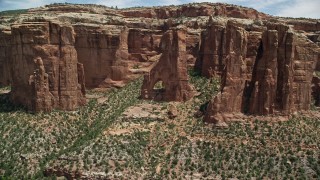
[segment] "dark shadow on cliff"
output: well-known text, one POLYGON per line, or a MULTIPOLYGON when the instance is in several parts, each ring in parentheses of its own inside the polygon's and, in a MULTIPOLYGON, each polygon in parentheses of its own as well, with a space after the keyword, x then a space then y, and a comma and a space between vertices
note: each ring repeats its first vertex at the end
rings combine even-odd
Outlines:
POLYGON ((262 59, 263 55, 263 45, 262 40, 261 40, 259 45, 257 54, 255 62, 253 68, 252 72, 252 76, 251 81, 247 81, 245 87, 244 91, 243 92, 243 97, 242 108, 243 113, 248 114, 249 116, 250 106, 249 108, 250 104, 251 96, 253 92, 255 84, 257 80, 257 74, 258 64, 261 59, 262 59))
POLYGON ((0 113, 4 113, 20 111, 26 111, 26 109, 24 107, 15 105, 10 101, 10 93, 0 93, 0 113))

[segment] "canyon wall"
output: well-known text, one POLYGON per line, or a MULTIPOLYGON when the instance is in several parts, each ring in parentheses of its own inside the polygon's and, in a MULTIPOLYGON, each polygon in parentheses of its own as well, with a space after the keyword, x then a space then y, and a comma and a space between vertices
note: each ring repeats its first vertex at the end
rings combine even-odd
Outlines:
POLYGON ((129 31, 127 40, 128 44, 127 48, 128 48, 130 55, 129 59, 135 61, 146 62, 151 58, 156 55, 158 55, 161 38, 163 34, 163 32, 159 30, 155 30, 136 28, 131 28, 129 31))
POLYGON ((0 87, 3 86, 9 86, 11 81, 11 70, 10 66, 11 60, 11 38, 11 33, 10 29, 5 29, 1 31, 0 32, 0 87))
POLYGON ((309 110, 312 103, 312 82, 314 70, 319 58, 320 51, 319 46, 309 40, 304 36, 293 31, 289 26, 281 24, 268 24, 268 30, 264 32, 262 42, 263 50, 261 59, 257 59, 249 91, 252 90, 250 99, 249 108, 249 113, 258 114, 269 114, 278 113, 287 115, 301 111, 305 111, 309 110))
MULTIPOLYGON (((232 21, 228 21, 226 26, 210 26, 210 32, 219 32, 221 33, 215 33, 218 37, 213 39, 214 44, 211 45, 214 47, 213 57, 216 57, 211 59, 217 63, 224 65, 221 68, 221 91, 214 98, 209 104, 207 108, 208 113, 206 115, 205 119, 207 122, 211 122, 224 120, 224 115, 229 113, 240 112, 243 107, 243 93, 245 86, 247 77, 247 73, 245 61, 247 51, 248 35, 247 31, 244 28, 240 27, 232 21)), ((210 73, 216 73, 218 69, 211 69, 209 65, 202 65, 202 70, 203 70, 210 75, 210 73)), ((213 35, 209 37, 214 37, 214 33, 210 35, 213 35)))
POLYGON ((192 5, 193 4, 178 6, 171 6, 151 8, 136 8, 125 10, 121 10, 120 13, 121 14, 128 17, 151 18, 166 19, 170 18, 187 17, 210 16, 222 16, 238 18, 262 19, 269 17, 268 15, 259 12, 253 9, 249 8, 245 8, 238 6, 226 4, 218 3, 213 4, 209 3, 203 3, 200 5, 196 5, 198 4, 192 5))
POLYGON ((85 94, 83 74, 83 66, 78 63, 77 53, 74 47, 75 40, 72 26, 66 26, 54 23, 44 22, 40 23, 27 23, 12 26, 12 57, 10 65, 12 69, 12 85, 11 98, 13 103, 25 106, 28 110, 36 112, 43 111, 50 111, 54 108, 65 110, 73 110, 86 103, 85 94))
POLYGON ((98 87, 102 88, 111 86, 112 82, 121 81, 125 82, 132 79, 130 69, 135 68, 134 65, 140 62, 147 62, 159 54, 159 47, 162 31, 156 30, 151 30, 139 28, 129 28, 125 26, 111 25, 98 26, 86 24, 87 25, 75 25, 74 27, 76 35, 76 40, 75 47, 77 51, 79 61, 84 65, 85 69, 86 87, 89 88, 94 88, 98 87))
MULTIPOLYGON (((29 12, 21 15, 11 23, 0 25, 0 86, 12 86, 11 98, 14 103, 26 106, 31 111, 50 111, 55 108, 66 110, 73 110, 85 103, 85 89, 116 87, 122 87, 131 80, 146 74, 141 94, 143 98, 170 101, 184 101, 193 97, 193 88, 188 84, 187 67, 193 68, 208 78, 221 77, 221 91, 209 104, 206 120, 211 123, 217 119, 223 119, 233 113, 241 113, 258 115, 279 114, 289 114, 310 109, 312 98, 319 104, 319 82, 320 60, 319 47, 320 43, 319 20, 305 19, 296 19, 273 17, 249 8, 219 3, 195 3, 186 5, 145 8, 111 9, 107 7, 90 5, 55 4, 29 10, 29 12)), ((12 22, 6 17, 1 17, 0 22, 12 22)))
POLYGON ((85 71, 86 87, 91 88, 97 87, 101 87, 107 79, 107 78, 115 80, 121 80, 125 79, 126 72, 128 69, 123 61, 128 59, 128 54, 127 43, 126 38, 128 31, 125 27, 121 26, 107 26, 85 25, 75 25, 74 27, 76 35, 75 36, 75 48, 77 52, 78 61, 84 65, 85 71))
POLYGON ((213 22, 209 23, 207 30, 202 32, 201 37, 201 44, 197 61, 195 66, 196 70, 201 72, 201 75, 208 77, 211 77, 222 72, 225 63, 222 61, 224 61, 226 52, 225 51, 226 37, 225 24, 222 22, 216 21, 218 22, 213 22))
POLYGON ((221 91, 211 101, 208 106, 205 118, 206 122, 218 122, 225 121, 233 118, 232 114, 241 113, 260 115, 268 115, 272 114, 283 115, 287 115, 303 111, 308 111, 312 102, 312 96, 317 97, 318 90, 316 82, 313 86, 311 81, 318 82, 313 76, 316 65, 319 60, 320 49, 315 43, 309 40, 306 36, 299 34, 285 24, 275 23, 268 23, 263 33, 257 32, 249 32, 237 25, 236 24, 237 31, 233 31, 229 20, 226 26, 217 25, 213 24, 208 27, 203 43, 207 45, 200 49, 200 70, 204 76, 217 77, 216 74, 221 74, 221 91))

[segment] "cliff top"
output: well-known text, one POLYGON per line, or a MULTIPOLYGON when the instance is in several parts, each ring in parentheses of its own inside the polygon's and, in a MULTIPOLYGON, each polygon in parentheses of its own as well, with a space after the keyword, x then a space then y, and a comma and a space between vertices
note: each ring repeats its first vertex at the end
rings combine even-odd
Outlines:
POLYGON ((89 4, 80 4, 56 3, 37 8, 0 12, 0 29, 7 29, 12 24, 18 24, 26 22, 36 22, 57 20, 62 23, 75 24, 90 24, 98 26, 103 25, 115 25, 126 26, 130 28, 159 29, 164 23, 170 19, 172 20, 172 24, 176 26, 182 24, 188 27, 198 26, 203 29, 210 16, 217 17, 222 20, 233 19, 245 24, 261 23, 261 21, 268 22, 282 22, 296 26, 300 29, 299 26, 308 26, 310 30, 314 31, 320 28, 320 20, 316 19, 300 19, 278 17, 272 16, 258 11, 254 9, 230 4, 220 3, 193 3, 180 5, 176 6, 172 5, 168 6, 142 7, 123 8, 121 9, 101 5, 89 4))

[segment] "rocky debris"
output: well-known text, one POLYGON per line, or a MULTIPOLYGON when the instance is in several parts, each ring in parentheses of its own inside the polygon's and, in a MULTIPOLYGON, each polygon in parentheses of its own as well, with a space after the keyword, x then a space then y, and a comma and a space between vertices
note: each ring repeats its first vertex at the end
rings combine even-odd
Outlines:
POLYGON ((123 117, 127 119, 132 119, 130 118, 137 119, 145 118, 159 120, 163 120, 165 116, 166 111, 163 109, 166 109, 162 106, 157 104, 151 104, 143 103, 135 106, 130 107, 123 113, 123 117))
MULTIPOLYGON (((209 104, 205 118, 206 122, 221 122, 229 120, 233 118, 232 114, 237 113, 246 113, 256 115, 266 115, 275 114, 284 116, 293 114, 299 111, 308 111, 312 103, 311 94, 317 97, 318 87, 317 78, 313 78, 313 74, 320 53, 319 46, 307 39, 307 37, 297 33, 287 25, 276 23, 271 23, 267 24, 267 29, 263 32, 261 42, 257 43, 260 38, 259 33, 255 33, 255 37, 250 40, 250 33, 238 26, 231 26, 228 20, 227 27, 219 27, 226 30, 225 40, 220 40, 225 43, 225 47, 219 48, 226 54, 221 57, 221 62, 223 69, 214 69, 216 72, 221 73, 221 91, 209 104), (257 50, 250 54, 251 60, 256 56, 252 70, 247 70, 253 65, 247 66, 245 59, 248 48, 257 50), (312 94, 312 78, 314 83, 312 94)), ((210 75, 210 66, 202 66, 205 75, 210 75)), ((214 53, 219 54, 217 44, 208 47, 215 47, 214 53)), ((207 31, 217 30, 217 26, 210 26, 207 31)), ((212 41, 216 42, 216 37, 211 36, 212 41)), ((221 37, 217 32, 217 37, 221 37)), ((207 60, 203 57, 203 61, 207 60)))
POLYGON ((203 116, 204 114, 202 111, 198 110, 196 110, 195 114, 194 112, 194 117, 197 118, 199 118, 203 116))
POLYGON ((149 73, 144 76, 144 80, 143 85, 141 91, 141 97, 144 99, 152 99, 160 101, 184 101, 188 100, 194 96, 193 88, 189 85, 188 80, 187 68, 186 57, 186 30, 182 29, 173 29, 167 31, 163 36, 161 40, 161 49, 162 54, 159 61, 151 70, 149 73))
POLYGON ((213 125, 217 128, 222 128, 220 129, 226 128, 230 127, 229 126, 225 121, 218 121, 213 125))
POLYGON ((97 88, 105 89, 106 88, 121 88, 125 86, 126 84, 126 82, 122 81, 115 81, 109 78, 106 79, 102 82, 99 84, 97 88))
POLYGON ((98 104, 105 104, 103 103, 107 102, 108 98, 104 97, 100 98, 98 98, 97 101, 98 104))
POLYGON ((169 118, 172 119, 176 118, 178 115, 178 111, 177 107, 173 104, 169 104, 168 108, 168 112, 167 113, 169 118))
MULTIPOLYGON (((195 107, 194 112, 194 116, 195 118, 199 118, 203 116, 204 116, 205 112, 204 113, 205 109, 206 108, 202 108, 207 105, 202 105, 199 107, 195 107)), ((193 100, 197 103, 198 103, 201 101, 198 99, 193 100)), ((196 98, 196 95, 195 96, 196 98)))
POLYGON ((65 110, 73 110, 81 105, 85 104, 85 94, 83 72, 83 66, 78 63, 77 54, 74 45, 74 32, 72 27, 59 24, 46 22, 42 23, 35 22, 16 25, 12 25, 12 57, 10 65, 12 70, 12 85, 11 98, 14 103, 25 106, 28 110, 36 112, 43 111, 50 111, 54 108, 65 110))

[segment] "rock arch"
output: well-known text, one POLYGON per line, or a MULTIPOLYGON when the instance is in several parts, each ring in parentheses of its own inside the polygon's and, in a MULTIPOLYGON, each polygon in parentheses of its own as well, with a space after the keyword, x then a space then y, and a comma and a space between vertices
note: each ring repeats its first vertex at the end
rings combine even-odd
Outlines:
POLYGON ((159 101, 184 101, 188 100, 192 97, 194 93, 193 88, 189 85, 188 80, 187 68, 186 47, 186 31, 183 29, 171 29, 166 32, 162 38, 160 47, 161 47, 162 54, 157 64, 153 67, 149 73, 145 75, 141 93, 141 97, 144 99, 151 99, 159 101), (163 81, 165 87, 165 91, 158 91, 154 90, 154 86, 158 81, 163 81))

